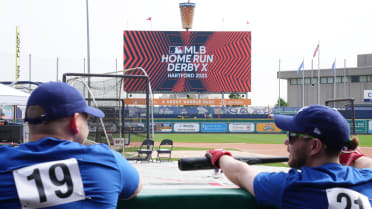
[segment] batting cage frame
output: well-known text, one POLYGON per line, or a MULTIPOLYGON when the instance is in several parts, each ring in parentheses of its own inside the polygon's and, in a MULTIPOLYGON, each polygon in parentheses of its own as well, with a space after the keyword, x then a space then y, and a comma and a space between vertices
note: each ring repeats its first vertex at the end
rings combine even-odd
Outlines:
MULTIPOLYGON (((122 79, 123 85, 119 87, 119 90, 124 92, 125 91, 124 87, 125 79, 143 79, 146 84, 145 89, 146 99, 145 97, 146 105, 145 103, 146 115, 146 128, 145 130, 146 134, 146 138, 151 140, 150 135, 150 91, 151 89, 149 77, 146 75, 135 75, 129 74, 125 75, 109 74, 97 74, 75 73, 63 73, 63 82, 67 83, 69 82, 68 78, 70 77, 76 80, 83 78, 88 80, 87 85, 84 81, 84 88, 86 87, 88 91, 87 97, 83 96, 91 107, 95 105, 96 108, 99 108, 96 102, 97 101, 120 102, 120 110, 121 110, 119 114, 120 118, 119 129, 120 127, 120 135, 124 136, 126 133, 126 127, 125 104, 125 99, 123 98, 107 98, 97 97, 90 91, 91 85, 91 79, 96 78, 118 79, 122 79), (89 104, 93 101, 93 105, 89 104)), ((105 126, 102 117, 99 120, 106 138, 108 145, 110 145, 110 140, 108 135, 107 135, 105 126)), ((123 153, 124 151, 124 146, 131 142, 129 138, 128 140, 129 142, 123 142, 123 153)), ((99 138, 100 131, 96 131, 95 134, 96 134, 95 139, 99 138)), ((130 138, 131 131, 130 128, 127 129, 130 138)), ((99 127, 96 123, 96 129, 99 127)))
POLYGON ((351 126, 352 125, 351 129, 352 135, 354 135, 356 134, 355 127, 355 114, 354 103, 355 99, 353 98, 340 98, 338 99, 326 100, 324 105, 335 108, 342 113, 344 113, 343 115, 347 120, 347 115, 349 115, 351 118, 352 122, 351 126), (346 114, 350 112, 351 110, 351 114, 350 114, 346 114))

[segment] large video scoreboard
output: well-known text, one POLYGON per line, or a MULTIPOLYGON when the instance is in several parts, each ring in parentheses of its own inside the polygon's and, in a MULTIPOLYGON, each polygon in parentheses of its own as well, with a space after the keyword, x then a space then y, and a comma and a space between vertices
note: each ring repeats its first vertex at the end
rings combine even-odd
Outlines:
MULTIPOLYGON (((215 92, 219 93, 228 92, 251 92, 251 32, 198 32, 176 31, 124 31, 124 69, 139 67, 143 67, 149 76, 153 92, 215 92)), ((131 80, 125 85, 126 91, 136 91, 140 89, 144 89, 145 84, 135 80, 131 80)), ((141 72, 131 72, 137 74, 141 72)))

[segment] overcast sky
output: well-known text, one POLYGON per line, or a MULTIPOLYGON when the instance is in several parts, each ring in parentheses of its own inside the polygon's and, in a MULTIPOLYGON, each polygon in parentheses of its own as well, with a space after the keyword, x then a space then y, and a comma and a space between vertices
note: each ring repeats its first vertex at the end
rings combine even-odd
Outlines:
MULTIPOLYGON (((275 105, 279 92, 277 76, 279 58, 281 62, 281 71, 296 70, 305 58, 305 70, 311 69, 311 60, 316 46, 320 40, 320 68, 331 68, 334 59, 337 58, 336 68, 343 68, 345 58, 348 67, 355 67, 358 54, 372 53, 372 0, 251 0, 191 0, 196 4, 193 31, 252 31, 252 91, 248 94, 254 106, 275 105)), ((0 0, 0 81, 15 80, 16 25, 21 36, 20 80, 29 80, 29 54, 31 54, 31 80, 36 81, 48 81, 57 79, 57 59, 58 58, 59 80, 64 72, 84 72, 84 59, 87 55, 86 16, 86 0, 0 0)), ((175 0, 89 0, 91 73, 115 72, 117 59, 119 71, 122 67, 123 59, 123 30, 182 30, 180 16, 179 3, 187 1, 175 0), (152 17, 151 22, 145 19, 152 17)), ((286 98, 286 82, 281 82, 281 97, 286 98)), ((318 67, 317 58, 313 65, 318 67)))

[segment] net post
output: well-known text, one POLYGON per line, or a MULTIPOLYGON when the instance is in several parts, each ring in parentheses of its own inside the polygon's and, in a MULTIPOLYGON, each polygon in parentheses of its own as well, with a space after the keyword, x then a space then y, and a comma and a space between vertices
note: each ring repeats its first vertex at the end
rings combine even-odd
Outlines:
POLYGON ((147 83, 146 88, 146 107, 147 115, 146 113, 147 122, 146 120, 147 126, 147 139, 150 139, 150 122, 149 124, 150 118, 150 113, 149 96, 149 92, 150 84, 149 77, 147 77, 146 80, 147 83))
POLYGON ((351 106, 352 110, 352 121, 353 131, 353 135, 356 135, 355 124, 355 118, 354 103, 354 99, 351 99, 351 102, 352 106, 351 104, 352 108, 351 106))
POLYGON ((352 135, 356 135, 355 124, 355 117, 354 98, 340 98, 338 99, 326 100, 325 103, 326 106, 331 106, 330 102, 331 103, 333 103, 332 107, 337 108, 337 107, 336 103, 347 102, 351 107, 345 109, 351 109, 351 128, 352 135))

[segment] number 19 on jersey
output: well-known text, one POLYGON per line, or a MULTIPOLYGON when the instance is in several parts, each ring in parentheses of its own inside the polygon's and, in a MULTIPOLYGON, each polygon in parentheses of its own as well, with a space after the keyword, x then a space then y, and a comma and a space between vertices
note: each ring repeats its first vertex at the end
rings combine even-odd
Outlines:
POLYGON ((73 158, 71 159, 42 163, 14 170, 13 175, 17 190, 18 195, 23 209, 40 208, 53 206, 76 201, 85 199, 85 195, 77 160, 73 158))

